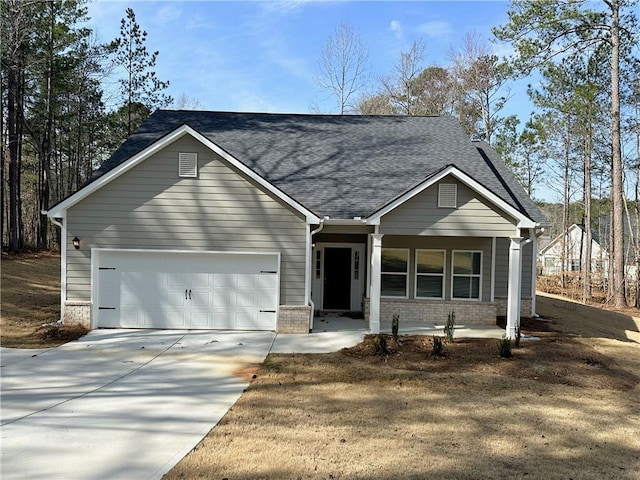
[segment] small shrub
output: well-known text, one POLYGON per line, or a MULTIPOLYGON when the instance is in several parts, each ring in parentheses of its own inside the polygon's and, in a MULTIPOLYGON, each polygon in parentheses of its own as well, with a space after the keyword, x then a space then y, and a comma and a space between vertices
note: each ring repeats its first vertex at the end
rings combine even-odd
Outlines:
POLYGON ((444 328, 444 335, 448 343, 453 343, 454 339, 455 317, 455 311, 452 310, 449 314, 446 322, 444 328))
POLYGON ((374 354, 380 356, 387 355, 389 352, 387 345, 387 336, 384 334, 377 334, 372 337, 372 342, 374 349, 374 354))
POLYGON ((521 333, 521 328, 519 324, 516 328, 514 344, 515 349, 520 347, 521 333))
POLYGON ((511 358, 512 356, 512 352, 511 343, 510 339, 506 338, 502 338, 499 342, 499 356, 502 358, 511 358))
POLYGON ((444 356, 443 355, 443 342, 441 337, 433 335, 432 346, 432 351, 431 356, 438 357, 444 356))
POLYGON ((398 314, 394 314, 392 320, 392 335, 395 342, 399 341, 398 340, 399 320, 399 316, 398 314))

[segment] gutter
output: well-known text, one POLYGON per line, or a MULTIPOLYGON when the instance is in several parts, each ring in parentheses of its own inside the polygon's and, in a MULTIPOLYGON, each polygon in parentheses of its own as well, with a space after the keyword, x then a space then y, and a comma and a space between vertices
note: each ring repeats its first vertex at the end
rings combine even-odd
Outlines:
MULTIPOLYGON (((63 224, 55 219, 54 217, 49 217, 50 221, 55 225, 61 228, 63 228, 63 224)), ((41 210, 40 214, 48 216, 48 211, 46 210, 41 210)))

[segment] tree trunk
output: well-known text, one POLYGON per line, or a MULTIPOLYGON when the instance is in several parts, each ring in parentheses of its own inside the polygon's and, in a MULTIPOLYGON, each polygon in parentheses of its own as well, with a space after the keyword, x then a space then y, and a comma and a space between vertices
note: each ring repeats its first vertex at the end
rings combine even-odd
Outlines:
POLYGON ((614 246, 613 271, 614 275, 613 296, 615 307, 622 308, 627 305, 625 291, 625 262, 623 208, 623 197, 624 193, 623 176, 623 167, 621 151, 619 75, 620 53, 619 14, 619 0, 610 1, 612 11, 611 32, 611 44, 612 48, 611 63, 611 81, 612 149, 612 180, 613 236, 614 246))
POLYGON ((8 234, 8 250, 12 252, 17 252, 22 246, 21 224, 20 191, 20 172, 21 168, 20 147, 21 142, 19 105, 21 92, 20 83, 20 79, 15 66, 10 66, 7 70, 7 120, 9 163, 8 175, 9 191, 8 234))
POLYGON ((566 277, 567 271, 570 267, 569 263, 570 261, 568 252, 569 248, 568 236, 569 218, 570 187, 569 180, 570 167, 569 162, 570 142, 568 125, 566 127, 564 153, 563 194, 562 221, 562 251, 561 255, 562 259, 561 284, 563 294, 567 286, 566 277))
POLYGON ((592 215, 591 208, 592 189, 591 180, 591 161, 592 149, 591 116, 588 121, 589 125, 587 129, 585 140, 584 173, 584 206, 585 210, 584 221, 585 243, 584 247, 583 278, 583 302, 586 303, 591 297, 591 275, 592 243, 591 220, 592 215))

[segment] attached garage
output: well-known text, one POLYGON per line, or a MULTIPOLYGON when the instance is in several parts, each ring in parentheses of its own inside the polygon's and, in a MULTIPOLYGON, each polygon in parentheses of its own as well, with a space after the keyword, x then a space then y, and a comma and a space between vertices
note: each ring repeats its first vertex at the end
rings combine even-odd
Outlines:
POLYGON ((275 330, 277 325, 277 313, 279 301, 280 267, 280 253, 183 252, 152 250, 125 250, 95 249, 92 256, 93 298, 97 300, 93 306, 94 328, 228 329, 233 330, 275 330))

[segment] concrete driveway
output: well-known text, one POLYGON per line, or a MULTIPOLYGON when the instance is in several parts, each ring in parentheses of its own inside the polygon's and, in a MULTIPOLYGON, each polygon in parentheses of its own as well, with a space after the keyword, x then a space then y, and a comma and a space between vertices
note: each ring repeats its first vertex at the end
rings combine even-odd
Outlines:
POLYGON ((0 478, 5 479, 143 479, 160 478, 197 444, 237 400, 249 383, 249 377, 238 372, 245 367, 262 362, 272 346, 275 336, 273 332, 227 332, 96 330, 80 340, 47 350, 1 350, 1 449, 0 478))

